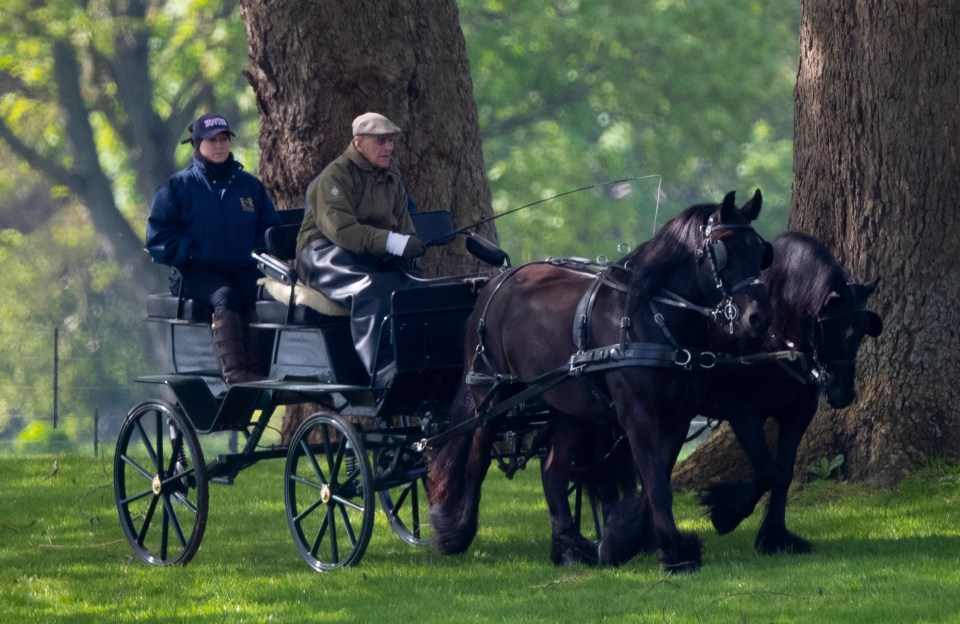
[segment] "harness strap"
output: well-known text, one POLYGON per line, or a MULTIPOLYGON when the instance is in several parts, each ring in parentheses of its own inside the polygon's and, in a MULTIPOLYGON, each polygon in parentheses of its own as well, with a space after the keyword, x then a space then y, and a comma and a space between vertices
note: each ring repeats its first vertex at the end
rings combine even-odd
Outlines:
POLYGON ((666 289, 660 289, 661 295, 654 295, 647 300, 651 302, 656 302, 672 306, 695 311, 711 319, 715 319, 718 313, 716 308, 709 308, 695 304, 670 290, 666 289))
POLYGON ((576 310, 574 318, 573 335, 573 340, 578 352, 584 351, 589 343, 591 338, 591 320, 597 297, 602 281, 598 278, 593 281, 579 301, 576 310))
POLYGON ((655 367, 690 370, 695 368, 706 369, 714 368, 720 363, 727 363, 728 359, 708 350, 678 348, 668 345, 653 343, 628 343, 624 349, 621 345, 613 345, 589 350, 572 356, 570 362, 571 374, 584 374, 617 368, 636 367, 655 367))

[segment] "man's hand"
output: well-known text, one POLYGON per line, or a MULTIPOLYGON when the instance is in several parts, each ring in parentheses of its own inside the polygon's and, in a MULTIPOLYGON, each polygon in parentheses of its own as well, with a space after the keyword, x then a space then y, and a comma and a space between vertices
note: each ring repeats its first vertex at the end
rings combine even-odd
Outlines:
POLYGON ((401 258, 409 260, 414 259, 424 255, 426 249, 423 243, 418 237, 411 235, 408 240, 401 254, 401 258))

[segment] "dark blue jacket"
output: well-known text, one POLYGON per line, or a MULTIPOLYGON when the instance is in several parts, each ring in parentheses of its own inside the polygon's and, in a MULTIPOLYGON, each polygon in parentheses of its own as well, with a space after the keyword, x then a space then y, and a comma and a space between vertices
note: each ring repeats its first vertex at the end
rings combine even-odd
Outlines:
POLYGON ((242 165, 234 160, 231 153, 230 159, 221 166, 212 166, 194 158, 191 164, 158 187, 151 204, 146 233, 146 247, 155 261, 181 268, 194 268, 229 273, 255 267, 250 251, 264 246, 264 233, 268 227, 281 223, 275 208, 262 183, 255 177, 243 171, 242 165))

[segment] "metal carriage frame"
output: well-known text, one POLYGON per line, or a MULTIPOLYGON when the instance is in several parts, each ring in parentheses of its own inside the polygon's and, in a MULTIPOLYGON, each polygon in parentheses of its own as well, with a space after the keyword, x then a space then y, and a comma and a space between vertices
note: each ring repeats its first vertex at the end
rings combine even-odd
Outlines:
MULTIPOLYGON (((300 211, 283 211, 290 222, 268 233, 268 252, 254 253, 263 274, 291 288, 288 301, 258 300, 258 328, 275 332, 269 380, 237 384, 227 389, 219 375, 209 338, 209 308, 179 295, 150 295, 147 320, 167 326, 170 373, 139 377, 137 382, 156 388, 158 395, 131 408, 121 428, 114 458, 114 491, 121 527, 136 556, 152 565, 187 564, 198 551, 207 525, 210 484, 231 485, 246 468, 266 459, 285 459, 283 490, 287 522, 299 554, 313 570, 324 571, 359 563, 372 536, 375 495, 399 539, 413 546, 430 541, 426 476, 429 465, 422 440, 436 437, 443 428, 447 408, 463 375, 464 326, 486 277, 472 276, 427 280, 421 286, 393 293, 391 314, 383 321, 397 368, 396 377, 381 386, 365 372, 353 348, 347 317, 323 315, 294 301, 295 272, 289 263, 300 211), (263 438, 278 407, 311 402, 323 407, 300 424, 287 447, 263 446, 263 438), (218 432, 237 432, 244 440, 242 448, 206 457, 200 437, 218 432)), ((540 452, 548 426, 533 401, 517 410, 501 432, 493 457, 509 478, 540 452)), ((416 219, 418 230, 452 229, 448 213, 424 213, 416 219)), ((578 517, 583 505, 581 489, 572 487, 578 517)), ((446 237, 428 234, 423 238, 443 242, 446 237)))

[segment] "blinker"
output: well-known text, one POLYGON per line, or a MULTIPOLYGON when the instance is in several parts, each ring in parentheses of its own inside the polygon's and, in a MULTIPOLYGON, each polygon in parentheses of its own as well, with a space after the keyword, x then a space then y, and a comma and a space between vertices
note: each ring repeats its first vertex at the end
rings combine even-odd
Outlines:
POLYGON ((728 253, 725 244, 720 240, 716 240, 712 245, 712 251, 717 272, 724 269, 728 260, 728 253))

